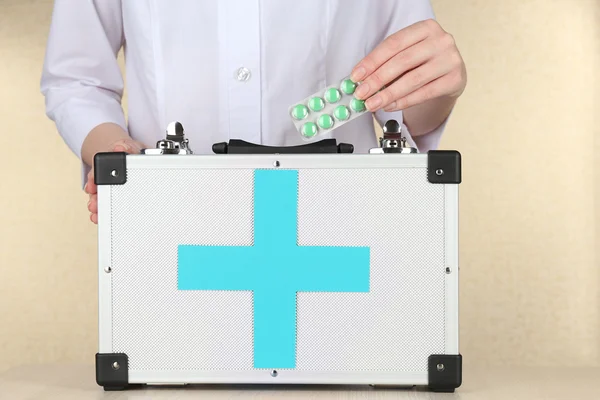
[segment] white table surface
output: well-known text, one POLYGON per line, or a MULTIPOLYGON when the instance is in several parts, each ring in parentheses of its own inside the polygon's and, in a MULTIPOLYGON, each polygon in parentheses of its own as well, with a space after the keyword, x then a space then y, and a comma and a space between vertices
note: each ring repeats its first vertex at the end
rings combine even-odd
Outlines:
POLYGON ((587 400, 600 399, 600 368, 470 368, 463 371, 463 385, 453 394, 442 394, 430 393, 421 389, 388 389, 360 386, 356 387, 316 386, 303 387, 293 386, 208 386, 196 385, 177 388, 161 387, 148 387, 118 392, 104 392, 102 388, 96 385, 94 367, 89 365, 82 366, 72 365, 49 365, 45 366, 25 366, 12 369, 0 374, 0 400, 42 400, 133 399, 137 400, 148 399, 282 399, 400 399, 527 400, 587 400))

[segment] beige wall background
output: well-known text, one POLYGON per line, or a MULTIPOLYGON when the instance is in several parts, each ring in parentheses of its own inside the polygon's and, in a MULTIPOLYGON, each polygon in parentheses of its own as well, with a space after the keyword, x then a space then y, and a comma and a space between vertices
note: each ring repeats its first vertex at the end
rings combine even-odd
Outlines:
MULTIPOLYGON (((600 365, 600 191, 600 79, 600 2, 593 0, 433 0, 439 22, 455 36, 469 69, 469 86, 452 116, 442 147, 460 150, 463 156, 460 227, 461 264, 461 349, 467 363, 486 365, 498 364, 541 365, 600 365)), ((88 220, 86 197, 80 189, 79 164, 44 115, 44 101, 39 92, 39 80, 52 4, 51 0, 0 0, 0 117, 3 140, 0 169, 0 370, 28 363, 93 363, 97 340, 96 229, 88 220)))

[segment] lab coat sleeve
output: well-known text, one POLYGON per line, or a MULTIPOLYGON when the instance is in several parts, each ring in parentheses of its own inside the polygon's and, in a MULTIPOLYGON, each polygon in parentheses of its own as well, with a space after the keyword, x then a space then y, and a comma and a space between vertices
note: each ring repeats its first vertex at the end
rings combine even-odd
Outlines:
MULTIPOLYGON (((394 5, 392 13, 392 19, 388 29, 385 34, 386 37, 404 28, 417 22, 429 19, 435 19, 434 11, 429 0, 413 0, 409 1, 394 1, 394 5)), ((408 138, 412 140, 420 153, 425 153, 429 150, 433 150, 437 149, 449 119, 448 116, 437 128, 430 132, 413 138, 403 121, 403 116, 402 111, 386 112, 382 110, 378 110, 375 114, 376 121, 382 126, 387 120, 394 119, 402 124, 403 133, 408 133, 408 138)))
POLYGON ((71 150, 81 159, 81 147, 88 133, 96 126, 108 122, 118 124, 126 131, 126 124, 121 102, 123 91, 123 78, 117 60, 117 55, 124 42, 121 6, 121 0, 55 0, 41 80, 41 92, 45 97, 46 115, 56 123, 57 130, 71 150))

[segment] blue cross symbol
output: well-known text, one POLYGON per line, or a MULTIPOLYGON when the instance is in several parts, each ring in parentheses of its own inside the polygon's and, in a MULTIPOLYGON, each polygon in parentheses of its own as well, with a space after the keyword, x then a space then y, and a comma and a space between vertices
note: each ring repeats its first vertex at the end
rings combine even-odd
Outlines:
MULTIPOLYGON (((252 291, 254 308, 254 368, 296 368, 296 292, 368 292, 370 281, 370 249, 366 247, 322 247, 297 245, 297 226, 298 172, 294 170, 256 170, 254 174, 254 246, 219 246, 179 245, 178 250, 178 290, 205 290, 252 291)), ((336 205, 319 205, 314 207, 336 205)))

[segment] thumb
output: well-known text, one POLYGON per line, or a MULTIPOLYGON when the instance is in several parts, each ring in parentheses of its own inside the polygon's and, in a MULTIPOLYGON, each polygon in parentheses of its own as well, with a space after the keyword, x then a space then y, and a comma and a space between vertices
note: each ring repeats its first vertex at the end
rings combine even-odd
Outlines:
POLYGON ((130 149, 128 145, 124 144, 118 144, 114 146, 113 151, 116 152, 125 152, 129 153, 130 151, 130 149))
POLYGON ((118 152, 125 152, 131 154, 137 154, 141 152, 142 146, 141 144, 134 140, 124 140, 118 142, 113 145, 113 151, 118 152))
POLYGON ((133 154, 134 153, 139 154, 145 146, 140 143, 140 142, 133 140, 129 143, 129 152, 133 154))

